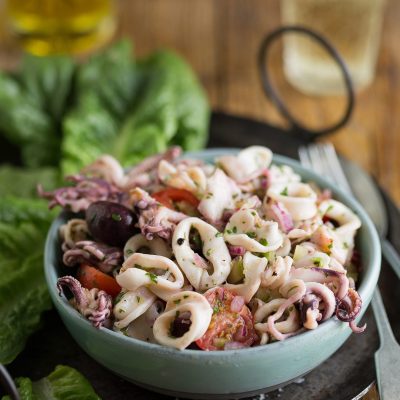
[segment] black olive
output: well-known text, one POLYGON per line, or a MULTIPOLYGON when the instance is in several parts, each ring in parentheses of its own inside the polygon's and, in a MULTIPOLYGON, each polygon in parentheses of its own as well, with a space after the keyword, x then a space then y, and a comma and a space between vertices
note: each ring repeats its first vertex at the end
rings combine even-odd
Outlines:
POLYGON ((94 239, 112 246, 124 247, 124 245, 130 237, 139 232, 135 225, 137 222, 137 218, 133 211, 120 204, 106 201, 98 201, 91 204, 86 211, 86 220, 90 234, 92 235, 94 239))

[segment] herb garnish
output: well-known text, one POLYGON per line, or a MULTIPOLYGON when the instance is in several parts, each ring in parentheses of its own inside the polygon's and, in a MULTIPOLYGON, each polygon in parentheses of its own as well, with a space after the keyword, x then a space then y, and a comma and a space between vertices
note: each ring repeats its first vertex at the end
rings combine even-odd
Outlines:
POLYGON ((120 222, 122 219, 121 215, 116 213, 112 213, 111 216, 111 218, 115 221, 120 222))
POLYGON ((157 284, 158 281, 157 280, 158 276, 150 272, 147 272, 146 274, 153 283, 157 284))
POLYGON ((258 236, 257 235, 256 232, 250 231, 251 232, 246 232, 246 235, 251 238, 254 239, 258 236))

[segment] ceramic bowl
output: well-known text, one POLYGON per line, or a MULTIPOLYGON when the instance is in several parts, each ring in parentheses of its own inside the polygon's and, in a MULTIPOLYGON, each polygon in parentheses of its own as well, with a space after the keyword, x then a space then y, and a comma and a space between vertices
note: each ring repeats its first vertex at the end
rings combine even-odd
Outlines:
MULTIPOLYGON (((56 289, 57 278, 68 273, 60 263, 60 242, 57 229, 67 220, 66 214, 61 214, 53 223, 48 234, 45 252, 45 274, 52 300, 67 328, 82 349, 98 362, 122 378, 149 389, 173 396, 192 398, 238 398, 272 390, 304 375, 316 367, 337 351, 350 335, 351 331, 348 325, 333 318, 321 324, 317 329, 306 332, 283 341, 246 349, 212 352, 189 350, 182 351, 133 339, 104 328, 96 329, 76 311, 71 307, 65 297, 60 297, 56 289)), ((318 175, 301 167, 297 161, 281 156, 274 156, 274 163, 289 165, 307 181, 314 181, 321 187, 331 189, 335 198, 343 202, 356 212, 363 223, 357 237, 357 246, 363 259, 363 270, 360 278, 358 290, 363 302, 362 315, 368 306, 378 279, 380 268, 380 247, 378 237, 372 222, 358 202, 318 175)), ((210 162, 217 156, 237 152, 237 149, 211 149, 186 155, 210 162)))

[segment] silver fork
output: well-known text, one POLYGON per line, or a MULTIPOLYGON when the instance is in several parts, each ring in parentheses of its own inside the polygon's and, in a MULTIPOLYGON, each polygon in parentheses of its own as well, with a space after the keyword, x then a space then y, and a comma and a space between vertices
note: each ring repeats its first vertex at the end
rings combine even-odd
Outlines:
MULTIPOLYGON (((380 293, 378 286, 375 290, 371 303, 378 330, 380 342, 380 347, 375 354, 375 367, 379 393, 382 400, 397 400, 400 396, 400 382, 399 378, 400 364, 400 347, 393 334, 380 293)), ((332 144, 314 144, 299 148, 299 155, 302 165, 323 174, 349 194, 353 194, 351 188, 332 144)))

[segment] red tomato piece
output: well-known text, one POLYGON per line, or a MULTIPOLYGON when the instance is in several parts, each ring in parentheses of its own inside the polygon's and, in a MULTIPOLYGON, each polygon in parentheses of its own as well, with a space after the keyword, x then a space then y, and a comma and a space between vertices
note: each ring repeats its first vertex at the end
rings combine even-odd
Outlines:
POLYGON ((85 264, 81 264, 77 272, 77 278, 80 283, 84 287, 88 289, 97 288, 104 291, 113 297, 117 296, 122 289, 114 278, 91 266, 85 264))
POLYGON ((204 335, 195 342, 202 350, 223 350, 250 347, 258 338, 254 328, 254 323, 252 313, 244 303, 241 307, 240 311, 236 311, 237 303, 235 299, 236 295, 226 289, 218 287, 219 288, 211 289, 204 294, 213 309, 213 315, 208 329, 204 335), (232 301, 234 304, 232 308, 232 301))
POLYGON ((154 193, 153 192, 151 196, 159 202, 168 208, 175 209, 174 202, 179 202, 183 201, 191 205, 196 208, 199 204, 200 201, 190 192, 184 189, 167 188, 165 189, 154 193))

